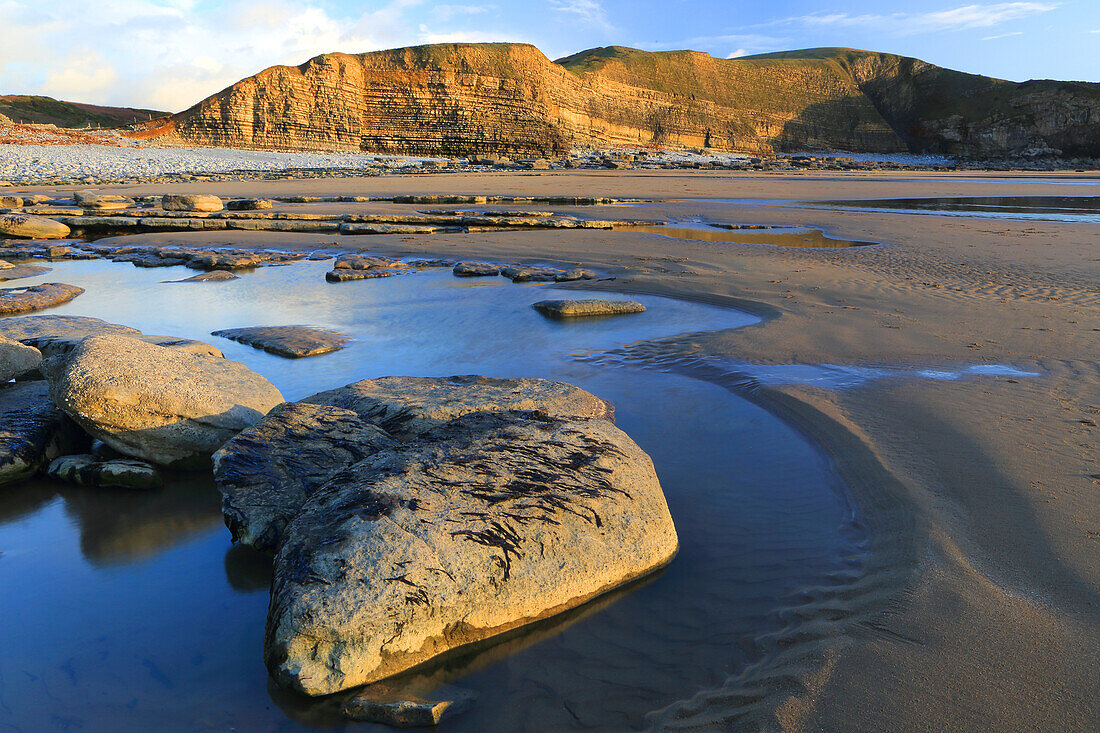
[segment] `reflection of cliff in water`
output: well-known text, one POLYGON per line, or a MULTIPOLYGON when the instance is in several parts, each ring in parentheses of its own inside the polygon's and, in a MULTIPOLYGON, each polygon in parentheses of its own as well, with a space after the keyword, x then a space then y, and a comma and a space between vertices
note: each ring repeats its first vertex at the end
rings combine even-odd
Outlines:
POLYGON ((80 528, 82 553, 89 562, 98 565, 125 563, 151 556, 199 534, 221 526, 220 496, 215 488, 211 477, 196 473, 170 479, 162 489, 142 491, 66 486, 58 490, 66 503, 66 512, 80 528))
POLYGON ((17 485, 0 487, 0 525, 20 519, 38 509, 52 499, 57 493, 56 486, 50 483, 38 481, 34 481, 17 485))

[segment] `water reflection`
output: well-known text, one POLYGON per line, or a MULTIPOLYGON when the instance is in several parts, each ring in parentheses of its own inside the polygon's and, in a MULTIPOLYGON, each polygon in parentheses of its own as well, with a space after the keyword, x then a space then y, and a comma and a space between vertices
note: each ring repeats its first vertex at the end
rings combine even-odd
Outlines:
POLYGON ((829 237, 820 229, 811 227, 753 226, 710 224, 699 221, 686 221, 668 225, 631 227, 625 231, 657 234, 678 239, 803 248, 842 248, 873 245, 877 242, 840 239, 829 237))
POLYGON ((993 196, 989 197, 941 197, 882 199, 814 202, 809 206, 850 208, 874 211, 912 213, 932 213, 941 215, 1032 220, 1100 222, 1100 196, 993 196))

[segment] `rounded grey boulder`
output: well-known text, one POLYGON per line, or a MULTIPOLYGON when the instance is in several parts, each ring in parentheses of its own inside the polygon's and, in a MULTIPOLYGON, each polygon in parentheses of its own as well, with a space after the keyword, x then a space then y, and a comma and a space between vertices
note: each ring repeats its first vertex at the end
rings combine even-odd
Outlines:
POLYGON ((223 359, 160 346, 127 336, 95 336, 82 340, 69 355, 45 359, 40 368, 49 383, 52 400, 90 434, 123 454, 162 465, 200 463, 236 434, 258 422, 284 399, 271 383, 242 364, 223 359))
POLYGON ((51 462, 47 470, 49 476, 72 483, 89 486, 141 489, 155 488, 163 484, 163 479, 153 466, 145 462, 129 459, 114 459, 102 460, 90 454, 80 454, 59 457, 51 462))
POLYGON ((0 382, 6 382, 35 370, 42 359, 42 354, 38 349, 25 345, 0 334, 0 382))
POLYGON ((70 228, 62 223, 40 216, 18 213, 0 214, 0 235, 20 238, 37 239, 60 239, 69 236, 70 228))

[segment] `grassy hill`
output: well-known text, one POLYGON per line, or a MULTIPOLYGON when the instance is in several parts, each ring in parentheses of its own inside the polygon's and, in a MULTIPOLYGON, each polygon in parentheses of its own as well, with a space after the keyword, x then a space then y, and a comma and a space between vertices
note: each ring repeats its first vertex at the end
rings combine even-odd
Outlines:
POLYGON ((110 107, 61 101, 45 96, 11 95, 0 95, 0 113, 17 123, 53 124, 65 128, 106 127, 116 127, 163 116, 169 113, 152 110, 110 107))

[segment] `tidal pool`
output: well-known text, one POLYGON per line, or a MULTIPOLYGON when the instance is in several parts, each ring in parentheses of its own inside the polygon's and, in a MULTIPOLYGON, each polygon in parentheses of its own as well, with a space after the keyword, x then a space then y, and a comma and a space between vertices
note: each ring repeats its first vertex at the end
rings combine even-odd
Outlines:
MULTIPOLYGON (((786 627, 778 612, 808 588, 834 587, 860 574, 867 538, 829 460, 799 432, 727 389, 683 375, 576 358, 644 340, 754 323, 755 318, 736 311, 655 297, 631 296, 649 307, 644 314, 578 322, 545 320, 529 304, 565 292, 552 286, 515 285, 503 278, 459 279, 444 270, 330 285, 322 278, 330 263, 308 262, 259 269, 227 283, 161 284, 193 273, 183 268, 140 269, 103 261, 55 263, 53 272, 26 282, 61 281, 83 286, 88 292, 51 312, 96 316, 145 330, 207 340, 272 380, 290 400, 363 378, 394 374, 538 376, 570 381, 616 403, 617 422, 654 460, 681 540, 680 554, 664 572, 434 671, 435 678, 476 696, 468 711, 440 726, 448 731, 595 729, 615 731, 645 727, 648 715, 739 674, 761 656, 754 639, 786 627), (356 339, 343 352, 290 361, 208 333, 235 326, 310 324, 338 329, 356 339)), ((340 719, 331 700, 314 700, 279 690, 270 682, 261 658, 270 569, 268 559, 231 544, 211 479, 198 474, 181 476, 161 490, 143 493, 81 488, 40 480, 0 491, 0 729, 105 731, 389 729, 340 719)))

